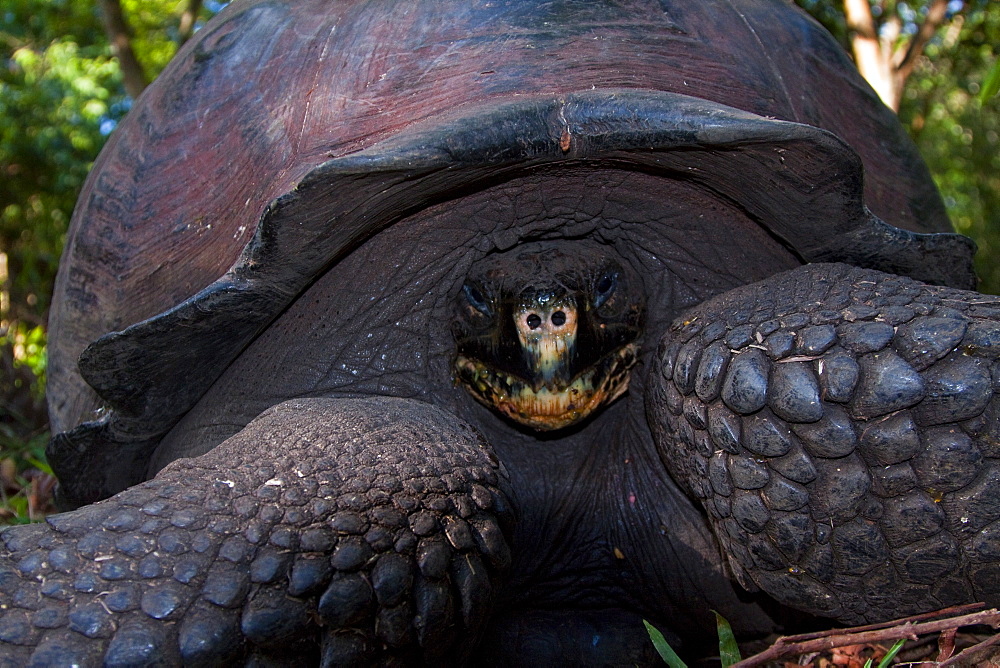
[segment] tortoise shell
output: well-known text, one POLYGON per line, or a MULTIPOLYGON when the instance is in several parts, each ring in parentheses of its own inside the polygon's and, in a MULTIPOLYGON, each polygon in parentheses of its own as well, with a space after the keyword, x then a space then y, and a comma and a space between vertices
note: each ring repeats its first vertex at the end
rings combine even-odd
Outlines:
POLYGON ((957 236, 918 235, 950 229, 941 201, 916 150, 834 41, 819 25, 787 3, 756 0, 685 2, 632 0, 589 4, 431 0, 403 3, 250 0, 228 6, 184 48, 114 132, 80 196, 57 283, 51 319, 50 410, 55 438, 49 453, 62 481, 87 480, 67 497, 74 503, 98 499, 143 479, 151 450, 245 348, 325 270, 382 229, 427 206, 501 182, 542 163, 623 157, 630 169, 685 174, 746 210, 802 260, 837 259, 907 273, 924 280, 970 287, 969 244, 957 236), (841 210, 842 227, 828 225, 841 210))

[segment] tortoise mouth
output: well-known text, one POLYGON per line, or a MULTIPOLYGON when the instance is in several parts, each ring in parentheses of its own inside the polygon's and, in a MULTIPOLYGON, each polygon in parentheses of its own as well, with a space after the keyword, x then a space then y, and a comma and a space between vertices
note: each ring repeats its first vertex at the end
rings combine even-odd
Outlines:
POLYGON ((616 349, 577 375, 568 383, 556 381, 545 384, 536 389, 530 381, 499 370, 478 359, 458 355, 454 366, 457 382, 463 385, 480 403, 521 424, 540 431, 550 431, 564 428, 580 422, 600 407, 615 400, 627 390, 631 371, 637 360, 637 343, 629 343, 616 349))

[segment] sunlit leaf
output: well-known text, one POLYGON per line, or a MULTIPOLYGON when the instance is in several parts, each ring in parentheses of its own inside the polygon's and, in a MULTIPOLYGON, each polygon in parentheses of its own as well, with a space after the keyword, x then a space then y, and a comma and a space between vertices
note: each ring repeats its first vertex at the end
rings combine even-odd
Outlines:
MULTIPOLYGON (((957 0, 949 5, 949 19, 928 44, 907 81, 898 116, 908 129, 928 165, 957 231, 973 238, 980 249, 974 260, 982 292, 1000 295, 1000 121, 1000 96, 997 91, 1000 63, 1000 2, 993 0, 957 0)), ((836 0, 795 0, 798 4, 838 35, 845 47, 848 32, 843 22, 843 4, 836 0)), ((882 26, 896 18, 899 2, 873 3, 873 7, 884 10, 875 18, 882 26)), ((920 17, 926 14, 932 0, 914 0, 906 4, 920 17)))
POLYGON ((1000 58, 998 58, 988 74, 981 88, 979 95, 979 100, 981 104, 985 104, 988 100, 1000 92, 1000 58))

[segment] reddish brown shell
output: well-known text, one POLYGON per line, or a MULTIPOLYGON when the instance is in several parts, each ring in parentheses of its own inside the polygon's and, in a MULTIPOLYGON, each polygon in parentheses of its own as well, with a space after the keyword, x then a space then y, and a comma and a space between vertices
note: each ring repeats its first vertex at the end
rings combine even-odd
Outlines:
POLYGON ((364 149, 417 123, 468 106, 538 94, 557 96, 596 88, 639 89, 682 93, 771 117, 818 126, 841 136, 860 154, 867 170, 866 202, 877 215, 895 226, 923 232, 948 230, 948 221, 924 166, 891 113, 881 105, 838 46, 817 24, 785 2, 757 0, 625 0, 596 3, 464 0, 409 0, 405 2, 308 0, 284 3, 271 0, 244 0, 230 6, 204 28, 141 98, 111 138, 88 180, 75 213, 56 289, 51 321, 50 402, 54 431, 67 430, 88 417, 100 401, 76 371, 81 350, 99 337, 155 315, 193 295, 226 272, 253 236, 263 211, 321 163, 364 149))

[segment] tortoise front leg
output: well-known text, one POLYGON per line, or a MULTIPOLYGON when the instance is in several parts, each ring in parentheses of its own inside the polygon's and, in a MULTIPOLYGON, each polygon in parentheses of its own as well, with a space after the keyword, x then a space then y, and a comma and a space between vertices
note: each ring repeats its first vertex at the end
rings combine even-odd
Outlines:
POLYGON ((0 563, 0 665, 209 665, 250 659, 360 666, 395 660, 438 665, 460 662, 477 640, 510 555, 501 528, 507 513, 496 459, 476 431, 448 413, 414 400, 382 399, 296 399, 271 408, 206 456, 174 462, 150 481, 92 506, 49 518, 48 523, 4 530, 0 563))
POLYGON ((966 601, 1000 602, 1000 297, 928 285, 882 272, 832 264, 805 266, 732 291, 700 305, 679 319, 660 343, 648 405, 662 458, 675 478, 704 505, 737 579, 750 586, 751 580, 783 604, 851 623, 886 619, 966 601))

